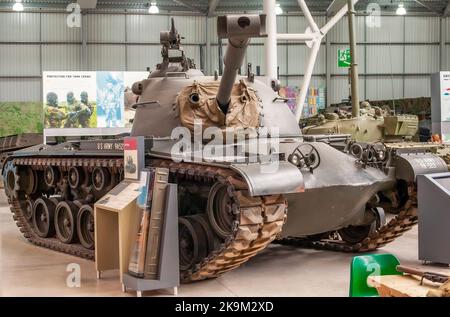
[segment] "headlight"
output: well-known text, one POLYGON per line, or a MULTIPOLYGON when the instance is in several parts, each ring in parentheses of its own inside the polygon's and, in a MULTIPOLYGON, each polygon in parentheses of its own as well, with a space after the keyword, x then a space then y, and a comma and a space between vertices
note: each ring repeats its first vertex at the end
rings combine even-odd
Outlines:
POLYGON ((289 161, 296 166, 299 166, 300 162, 300 158, 298 154, 291 154, 289 157, 289 161))

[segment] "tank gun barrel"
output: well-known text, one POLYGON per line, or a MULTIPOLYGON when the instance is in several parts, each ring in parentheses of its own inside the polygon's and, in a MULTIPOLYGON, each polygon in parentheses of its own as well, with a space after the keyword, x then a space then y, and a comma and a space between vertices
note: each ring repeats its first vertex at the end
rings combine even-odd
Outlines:
POLYGON ((265 23, 266 15, 227 15, 218 17, 217 24, 218 34, 219 38, 228 38, 228 44, 226 53, 224 59, 224 70, 217 95, 217 102, 219 107, 226 115, 230 100, 231 92, 237 76, 238 70, 242 65, 249 42, 252 37, 262 37, 266 36, 265 23))

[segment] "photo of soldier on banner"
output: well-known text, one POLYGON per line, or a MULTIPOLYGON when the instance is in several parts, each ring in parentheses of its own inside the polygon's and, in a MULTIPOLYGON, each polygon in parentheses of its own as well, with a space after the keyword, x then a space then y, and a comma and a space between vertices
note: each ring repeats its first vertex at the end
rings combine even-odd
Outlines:
POLYGON ((95 72, 43 72, 43 79, 44 128, 84 128, 97 127, 96 106, 95 72))
POLYGON ((114 127, 125 127, 124 112, 124 85, 123 72, 97 72, 96 80, 97 88, 97 127, 105 127, 109 128, 114 127))

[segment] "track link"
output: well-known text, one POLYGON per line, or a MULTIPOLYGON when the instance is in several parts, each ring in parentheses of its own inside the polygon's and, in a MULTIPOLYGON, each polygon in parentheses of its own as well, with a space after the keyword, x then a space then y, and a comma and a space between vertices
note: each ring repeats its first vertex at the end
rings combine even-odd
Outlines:
POLYGON ((177 163, 165 160, 153 160, 151 165, 161 167, 169 168, 171 174, 178 178, 209 183, 217 181, 227 186, 228 195, 232 199, 229 205, 234 215, 234 221, 232 234, 215 250, 199 263, 189 270, 181 272, 181 281, 186 282, 196 281, 216 277, 226 272, 237 268, 266 247, 275 240, 286 220, 287 212, 287 200, 281 195, 260 196, 254 197, 249 196, 246 183, 234 172, 228 169, 217 167, 196 165, 185 163, 177 163))
MULTIPOLYGON (((30 222, 25 217, 24 213, 26 198, 22 192, 17 198, 8 198, 11 207, 10 208, 17 225, 25 238, 30 242, 38 246, 61 252, 83 258, 93 260, 95 256, 95 251, 85 248, 79 244, 66 244, 55 238, 41 238, 35 233, 30 222)), ((123 159, 89 158, 16 158, 12 162, 18 166, 29 166, 36 170, 42 170, 47 166, 53 166, 62 167, 65 171, 74 166, 79 167, 91 167, 93 168, 98 166, 107 167, 117 171, 123 169, 123 159)))
MULTIPOLYGON (((232 234, 204 259, 189 270, 181 272, 181 281, 186 282, 196 281, 216 277, 241 265, 269 245, 281 231, 282 227, 286 220, 287 210, 287 200, 281 195, 276 195, 257 197, 249 196, 246 183, 234 172, 228 169, 224 168, 183 163, 177 163, 167 160, 152 160, 150 165, 156 167, 167 167, 176 178, 190 180, 194 182, 206 182, 210 184, 218 181, 227 186, 227 192, 231 199, 228 207, 233 211, 234 219, 232 234)), ((24 216, 25 198, 23 194, 16 198, 9 199, 16 223, 27 240, 36 245, 75 256, 88 259, 94 259, 95 254, 94 250, 89 250, 78 244, 65 244, 55 238, 41 238, 34 231, 24 216)), ((15 158, 13 164, 20 166, 28 165, 37 170, 42 170, 48 165, 62 167, 65 171, 74 166, 81 167, 95 167, 99 166, 117 169, 123 169, 123 159, 57 158, 15 158)))
POLYGON ((417 224, 418 220, 417 208, 416 189, 414 185, 410 185, 409 190, 409 199, 405 204, 402 211, 393 218, 386 224, 379 228, 360 243, 352 244, 347 243, 339 239, 336 231, 329 234, 335 239, 328 239, 314 240, 306 238, 292 237, 283 238, 275 241, 278 244, 317 249, 352 253, 367 252, 372 251, 384 246, 397 238, 417 224))

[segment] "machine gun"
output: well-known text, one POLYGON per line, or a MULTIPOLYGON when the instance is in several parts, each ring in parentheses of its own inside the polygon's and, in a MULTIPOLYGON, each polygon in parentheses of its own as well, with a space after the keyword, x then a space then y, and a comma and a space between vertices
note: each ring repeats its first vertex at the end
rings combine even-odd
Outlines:
POLYGON ((406 273, 412 275, 419 276, 421 279, 421 283, 422 285, 424 279, 428 280, 435 283, 439 283, 443 284, 448 282, 450 278, 450 276, 443 274, 432 272, 423 271, 413 268, 400 265, 398 265, 395 269, 399 272, 406 273))
POLYGON ((195 68, 195 65, 192 59, 186 58, 183 47, 181 45, 181 40, 184 39, 178 32, 175 26, 174 17, 171 20, 171 29, 168 31, 160 31, 160 42, 162 46, 161 54, 163 58, 163 62, 157 65, 157 69, 162 70, 167 68, 170 63, 178 63, 182 65, 184 72, 191 68, 195 68))

